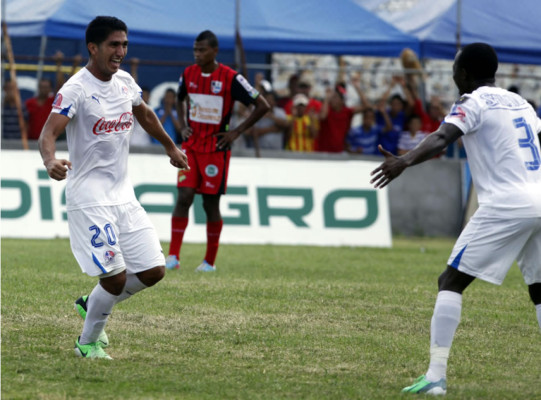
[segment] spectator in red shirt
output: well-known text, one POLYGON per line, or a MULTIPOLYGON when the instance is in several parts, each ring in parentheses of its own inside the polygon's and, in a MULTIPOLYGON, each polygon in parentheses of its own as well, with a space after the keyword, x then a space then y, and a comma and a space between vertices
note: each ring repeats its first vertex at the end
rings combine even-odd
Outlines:
POLYGON ((54 95, 52 89, 52 82, 48 79, 41 79, 39 82, 37 96, 29 99, 25 103, 29 118, 28 121, 28 140, 35 140, 39 139, 41 131, 50 113, 54 99, 54 95))
POLYGON ((353 107, 346 106, 345 100, 346 90, 344 84, 337 84, 334 89, 328 88, 326 92, 326 96, 319 115, 320 121, 320 127, 318 136, 316 142, 316 150, 322 152, 340 153, 346 150, 346 137, 350 129, 354 113, 361 112, 364 108, 362 104, 353 107))
MULTIPOLYGON (((38 140, 42 129, 51 111, 55 96, 55 92, 58 91, 65 81, 65 76, 61 69, 64 56, 62 52, 58 51, 54 56, 57 68, 56 77, 57 82, 54 92, 51 80, 43 78, 39 82, 37 96, 28 99, 25 104, 28 114, 28 140, 38 140)), ((81 61, 81 56, 78 55, 73 58, 73 63, 71 72, 69 76, 73 75, 77 66, 81 61)))

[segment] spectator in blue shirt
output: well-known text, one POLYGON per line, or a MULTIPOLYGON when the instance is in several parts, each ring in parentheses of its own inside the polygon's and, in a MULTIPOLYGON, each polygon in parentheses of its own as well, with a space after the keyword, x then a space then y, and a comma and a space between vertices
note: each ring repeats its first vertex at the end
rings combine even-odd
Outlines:
MULTIPOLYGON (((166 91, 162 100, 162 106, 155 109, 155 111, 164 129, 175 143, 180 144, 182 140, 180 133, 180 126, 176 109, 176 94, 174 89, 168 88, 166 91)), ((152 138, 152 144, 161 144, 156 139, 152 138)))
POLYGON ((371 108, 366 108, 363 112, 363 121, 361 125, 350 130, 346 139, 348 152, 352 153, 368 155, 380 155, 377 147, 380 142, 381 136, 392 130, 392 123, 387 112, 382 106, 380 112, 385 122, 383 127, 377 124, 375 110, 371 108))

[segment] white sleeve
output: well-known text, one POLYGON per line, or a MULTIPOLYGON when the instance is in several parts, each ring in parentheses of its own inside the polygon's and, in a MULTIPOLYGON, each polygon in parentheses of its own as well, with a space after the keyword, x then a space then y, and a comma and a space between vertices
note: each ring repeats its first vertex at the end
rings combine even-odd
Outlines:
POLYGON ((71 119, 77 112, 78 107, 84 94, 84 90, 77 84, 71 84, 68 81, 58 92, 53 103, 51 113, 55 113, 67 116, 71 119))
POLYGON ((130 75, 128 83, 130 91, 132 103, 132 106, 137 106, 141 104, 143 100, 142 99, 142 90, 140 87, 130 75))
POLYGON ((483 111, 476 100, 466 95, 460 98, 452 107, 450 112, 444 119, 445 123, 451 123, 458 127, 465 135, 469 133, 475 132, 480 125, 481 119, 481 111, 483 111))

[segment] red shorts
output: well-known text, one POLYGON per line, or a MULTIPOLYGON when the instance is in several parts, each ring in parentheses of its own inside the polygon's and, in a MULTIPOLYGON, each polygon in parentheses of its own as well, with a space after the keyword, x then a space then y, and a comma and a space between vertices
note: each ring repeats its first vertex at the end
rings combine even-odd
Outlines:
POLYGON ((190 167, 189 171, 181 170, 178 171, 177 187, 187 187, 196 189, 196 193, 205 194, 225 194, 227 186, 227 182, 231 150, 208 153, 203 153, 195 152, 190 149, 184 149, 188 159, 188 163, 190 167))

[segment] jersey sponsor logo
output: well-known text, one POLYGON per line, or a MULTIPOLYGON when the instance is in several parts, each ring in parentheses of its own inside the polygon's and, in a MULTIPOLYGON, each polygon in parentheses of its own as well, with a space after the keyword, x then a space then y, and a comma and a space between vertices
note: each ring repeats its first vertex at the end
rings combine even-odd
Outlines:
POLYGON ((223 83, 222 81, 211 81, 211 90, 213 94, 217 94, 221 92, 222 91, 223 83))
POLYGON ((214 177, 218 175, 219 170, 217 166, 213 164, 210 164, 206 166, 205 170, 205 174, 209 177, 214 177))
POLYGON ((220 96, 201 94, 196 94, 192 93, 189 97, 190 108, 189 117, 191 121, 216 125, 220 124, 222 119, 223 105, 224 99, 220 96))
POLYGON ((236 80, 242 85, 245 90, 249 93, 250 97, 255 98, 259 95, 259 92, 253 87, 250 84, 242 75, 238 74, 237 76, 236 74, 236 80))
POLYGON ((126 112, 121 114, 118 119, 106 120, 103 116, 94 124, 93 129, 93 134, 98 135, 113 133, 124 133, 128 132, 131 128, 133 124, 133 114, 130 112, 126 112))
POLYGON ((58 93, 55 98, 52 107, 54 108, 59 109, 63 108, 60 106, 62 105, 63 97, 60 93, 58 93))
POLYGON ((458 118, 461 122, 464 122, 466 117, 466 112, 459 106, 455 104, 453 107, 453 108, 450 113, 450 117, 458 118))

